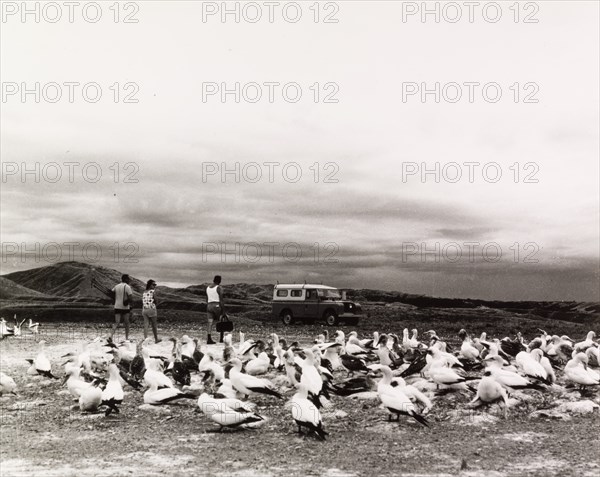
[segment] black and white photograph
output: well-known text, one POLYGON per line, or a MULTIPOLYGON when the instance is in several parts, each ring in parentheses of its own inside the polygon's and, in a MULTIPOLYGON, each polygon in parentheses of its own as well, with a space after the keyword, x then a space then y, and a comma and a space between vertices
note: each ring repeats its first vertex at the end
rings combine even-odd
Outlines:
POLYGON ((0 0, 0 477, 280 477, 460 476, 464 477, 595 476, 600 474, 600 4, 597 0, 400 1, 395 0, 202 1, 198 0, 0 0))

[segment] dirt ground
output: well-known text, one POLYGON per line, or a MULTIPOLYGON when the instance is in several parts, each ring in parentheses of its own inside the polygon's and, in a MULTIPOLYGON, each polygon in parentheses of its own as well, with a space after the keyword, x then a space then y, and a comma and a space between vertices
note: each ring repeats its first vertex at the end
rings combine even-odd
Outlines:
MULTIPOLYGON (((411 420, 401 418, 400 423, 387 421, 387 412, 376 399, 333 398, 333 408, 323 414, 324 425, 329 434, 327 442, 299 436, 285 402, 271 397, 251 398, 267 421, 260 429, 214 433, 215 425, 198 412, 195 400, 149 409, 142 407, 142 395, 128 387, 120 415, 86 415, 71 409, 74 401, 59 381, 25 375, 27 359, 35 356, 38 344, 32 335, 4 339, 0 344, 1 370, 14 377, 19 387, 18 396, 6 395, 0 397, 0 475, 5 476, 154 476, 177 475, 210 476, 370 476, 374 475, 465 476, 600 476, 599 413, 558 412, 560 403, 588 401, 600 404, 598 392, 583 397, 576 391, 529 391, 518 396, 506 420, 497 406, 483 411, 465 408, 472 396, 457 392, 434 397, 434 406, 428 417, 431 427, 425 428, 411 420), (548 408, 550 417, 536 417, 532 412, 548 408)), ((64 375, 61 356, 70 351, 76 351, 82 339, 90 339, 107 331, 97 326, 73 323, 46 327, 39 337, 47 341, 47 354, 57 375, 64 375)), ((316 335, 317 327, 299 326, 288 328, 275 324, 268 329, 260 325, 246 328, 247 337, 263 338, 274 330, 282 337, 308 345, 316 335)), ((164 335, 180 336, 183 332, 205 338, 198 325, 168 324, 161 329, 164 335)), ((168 352, 171 343, 157 345, 157 351, 168 352)), ((136 327, 133 337, 141 339, 141 331, 136 327)), ((343 379, 346 372, 338 372, 336 379, 343 379)), ((294 393, 284 390, 286 401, 294 393)), ((584 338, 573 331, 573 338, 584 338)))

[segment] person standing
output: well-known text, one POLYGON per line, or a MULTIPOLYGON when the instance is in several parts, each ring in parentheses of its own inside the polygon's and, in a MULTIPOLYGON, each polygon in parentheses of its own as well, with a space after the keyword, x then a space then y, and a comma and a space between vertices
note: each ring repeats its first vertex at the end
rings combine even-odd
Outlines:
POLYGON ((158 338, 157 327, 157 308, 158 302, 155 291, 157 285, 155 281, 151 279, 147 282, 145 291, 142 296, 142 312, 144 327, 144 339, 148 338, 148 325, 150 320, 155 341, 156 344, 162 341, 158 338))
POLYGON ((121 278, 121 283, 118 284, 111 290, 115 298, 114 308, 115 320, 110 337, 111 340, 120 323, 121 319, 123 319, 125 330, 125 339, 128 341, 129 337, 131 306, 133 295, 132 289, 130 285, 130 278, 128 274, 123 274, 121 278))
POLYGON ((207 344, 216 344, 212 339, 211 334, 214 321, 219 320, 224 312, 224 306, 222 290, 220 285, 221 281, 221 276, 218 275, 213 278, 213 283, 207 287, 206 291, 207 295, 207 324, 208 328, 207 335, 207 344))

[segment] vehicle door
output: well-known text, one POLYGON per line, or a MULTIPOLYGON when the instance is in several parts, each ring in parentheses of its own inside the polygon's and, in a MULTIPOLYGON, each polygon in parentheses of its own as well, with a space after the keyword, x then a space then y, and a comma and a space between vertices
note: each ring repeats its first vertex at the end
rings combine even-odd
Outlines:
POLYGON ((316 289, 305 289, 304 312, 304 318, 316 319, 320 318, 319 309, 319 299, 318 294, 316 289))

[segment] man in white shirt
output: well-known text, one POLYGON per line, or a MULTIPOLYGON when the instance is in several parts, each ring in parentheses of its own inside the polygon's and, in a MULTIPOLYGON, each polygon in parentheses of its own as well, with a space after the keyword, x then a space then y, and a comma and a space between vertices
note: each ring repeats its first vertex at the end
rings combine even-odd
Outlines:
POLYGON ((115 322, 113 325, 110 337, 112 338, 119 325, 122 317, 124 322, 125 330, 125 340, 129 339, 130 318, 131 310, 131 304, 133 296, 132 289, 129 284, 130 282, 130 278, 128 274, 124 274, 121 278, 121 283, 117 284, 112 290, 115 299, 114 306, 115 322))
POLYGON ((224 307, 222 291, 220 286, 221 280, 221 276, 218 275, 213 278, 213 283, 207 287, 206 291, 207 295, 207 326, 208 324, 207 341, 208 345, 216 344, 212 338, 211 333, 214 321, 218 321, 224 312, 224 307))

